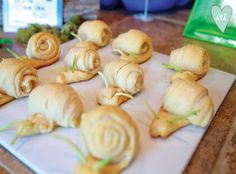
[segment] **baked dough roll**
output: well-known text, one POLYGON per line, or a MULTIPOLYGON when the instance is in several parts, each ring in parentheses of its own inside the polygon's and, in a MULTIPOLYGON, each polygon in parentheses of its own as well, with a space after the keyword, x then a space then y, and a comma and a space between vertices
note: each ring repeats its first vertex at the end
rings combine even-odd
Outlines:
POLYGON ((170 55, 170 64, 173 65, 180 67, 181 69, 185 71, 189 71, 197 75, 198 79, 199 79, 204 76, 207 72, 210 64, 210 57, 206 49, 203 48, 195 45, 190 45, 192 44, 185 46, 172 51, 170 55))
POLYGON ((70 49, 66 55, 64 59, 65 65, 67 68, 67 70, 58 75, 56 79, 56 82, 61 83, 65 83, 65 84, 82 81, 87 80, 88 80, 94 77, 100 69, 100 57, 96 50, 94 48, 90 47, 87 45, 77 45, 77 46, 70 49))
POLYGON ((100 173, 119 173, 127 167, 128 167, 136 155, 138 151, 139 147, 139 134, 136 125, 128 113, 121 109, 117 107, 113 106, 100 106, 82 115, 81 128, 81 132, 84 138, 85 144, 89 152, 89 156, 97 160, 101 160, 109 158, 112 160, 106 167, 104 167, 100 173))
POLYGON ((125 92, 133 95, 137 93, 142 90, 144 79, 144 73, 142 69, 138 64, 123 60, 117 60, 111 62, 106 65, 103 72, 108 82, 108 85, 111 87, 118 87, 120 88, 125 92))
POLYGON ((103 73, 108 84, 109 88, 103 89, 98 93, 97 99, 98 103, 104 105, 108 104, 109 105, 119 105, 129 99, 130 98, 125 96, 119 95, 115 95, 122 92, 123 93, 128 93, 126 94, 134 95, 141 91, 142 87, 143 87, 144 77, 144 73, 142 69, 138 64, 125 60, 117 60, 109 63, 105 66, 103 73))
POLYGON ((8 97, 2 93, 1 98, 2 101, 1 104, 3 104, 8 101, 10 101, 8 99, 18 98, 26 96, 28 96, 33 89, 37 86, 39 80, 38 79, 38 75, 36 69, 35 69, 27 63, 26 62, 14 59, 3 59, 3 60, 0 64, 0 92, 8 95, 12 97, 8 97))
POLYGON ((51 64, 55 62, 59 59, 60 53, 61 53, 60 42, 58 38, 52 34, 45 32, 40 32, 33 35, 28 42, 26 50, 26 53, 28 57, 28 59, 24 59, 25 61, 29 61, 32 66, 36 68, 38 68, 46 66, 51 64))
POLYGON ((153 47, 151 39, 148 35, 143 32, 139 30, 133 29, 132 29, 128 31, 128 32, 120 34, 116 39, 114 39, 112 47, 114 52, 121 52, 121 59, 128 60, 137 63, 142 63, 146 61, 151 58, 153 50, 153 47))
MULTIPOLYGON (((170 118, 169 122, 168 127, 175 126, 179 121, 184 120, 194 125, 204 127, 208 125, 212 119, 214 110, 212 100, 208 94, 208 90, 196 82, 192 80, 186 79, 178 79, 174 81, 168 88, 163 98, 162 103, 164 111, 168 112, 169 114, 173 115, 172 122, 170 118), (173 123, 173 118, 175 120, 173 123)), ((154 126, 154 128, 160 127, 157 129, 166 128, 163 124, 159 124, 158 126, 154 126)), ((179 129, 188 123, 185 122, 179 125, 179 129)), ((158 118, 156 122, 155 120, 152 124, 157 124, 158 118)), ((163 114, 158 114, 159 117, 163 117, 163 114)), ((168 135, 173 132, 170 132, 165 133, 168 135)), ((154 129, 150 132, 155 131, 154 129)), ((162 118, 158 120, 163 120, 162 118)))
POLYGON ((112 34, 110 27, 104 22, 99 20, 92 20, 94 21, 89 21, 83 22, 80 26, 78 30, 78 34, 82 41, 90 41, 94 43, 97 47, 103 47, 109 44, 110 40, 111 40, 112 34))
POLYGON ((17 126, 17 133, 21 136, 25 136, 34 134, 39 133, 47 133, 53 130, 55 126, 70 127, 79 127, 81 118, 81 115, 83 111, 83 107, 79 96, 73 88, 69 86, 62 84, 54 83, 51 83, 36 87, 29 96, 29 108, 32 114, 29 118, 25 120, 20 122, 17 126), (28 126, 27 131, 21 132, 22 128, 28 126))

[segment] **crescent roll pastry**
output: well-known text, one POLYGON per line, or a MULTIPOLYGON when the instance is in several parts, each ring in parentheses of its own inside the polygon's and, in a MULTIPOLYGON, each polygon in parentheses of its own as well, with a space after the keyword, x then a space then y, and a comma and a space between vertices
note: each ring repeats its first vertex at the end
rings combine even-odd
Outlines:
POLYGON ((56 126, 69 127, 78 127, 80 124, 80 118, 83 111, 83 107, 79 96, 73 88, 69 86, 62 84, 54 83, 50 83, 40 86, 36 87, 31 93, 29 97, 29 108, 32 114, 30 117, 25 120, 20 122, 17 126, 17 132, 20 136, 24 136, 31 135, 38 133, 47 133, 53 130, 56 126), (20 133, 21 128, 28 126, 28 130, 20 133))
POLYGON ((35 69, 27 63, 26 62, 14 59, 3 59, 3 60, 0 64, 0 94, 1 92, 0 96, 0 105, 4 104, 9 101, 13 100, 15 98, 20 98, 26 96, 28 96, 32 90, 32 89, 36 87, 38 83, 38 75, 36 69, 35 69))
POLYGON ((194 125, 204 127, 208 125, 213 117, 213 113, 214 109, 213 105, 212 100, 208 94, 208 90, 196 82, 192 80, 186 79, 178 79, 173 81, 167 90, 162 101, 163 109, 159 113, 157 118, 153 122, 151 126, 150 132, 151 136, 159 136, 166 137, 174 131, 190 123, 194 125))
MULTIPOLYGON (((117 107, 113 106, 100 106, 82 115, 81 127, 81 131, 84 138, 85 144, 89 153, 88 158, 89 163, 109 158, 111 159, 110 163, 102 169, 99 173, 102 174, 108 174, 119 173, 127 167, 128 167, 136 155, 138 151, 139 145, 139 134, 136 125, 128 113, 121 109, 117 107)), ((81 164, 78 169, 78 174, 89 174, 87 173, 79 172, 81 168, 81 164)))
POLYGON ((130 98, 125 96, 119 95, 115 95, 121 93, 126 93, 132 95, 134 95, 141 91, 142 87, 143 87, 144 77, 144 73, 142 69, 138 64, 125 60, 117 60, 109 63, 105 66, 103 73, 107 81, 109 87, 101 90, 98 95, 97 98, 97 102, 102 105, 119 105, 129 99, 130 98))
POLYGON ((28 42, 26 50, 26 53, 29 59, 24 60, 27 61, 33 66, 33 67, 38 68, 46 66, 51 64, 57 61, 59 58, 61 52, 60 43, 59 39, 54 35, 46 32, 40 32, 33 35, 28 42))
POLYGON ((151 58, 153 50, 152 42, 150 37, 142 31, 134 29, 132 29, 128 31, 128 32, 120 34, 116 39, 114 39, 112 47, 114 52, 121 52, 121 59, 128 60, 137 63, 142 63, 146 61, 151 58))
POLYGON ((92 21, 86 21, 81 24, 78 30, 78 34, 82 41, 89 41, 93 42, 95 46, 99 48, 99 47, 103 47, 109 44, 110 40, 111 40, 112 34, 110 27, 104 22, 99 20, 94 20, 92 21))
POLYGON ((203 48, 195 45, 190 45, 192 44, 185 46, 172 51, 170 55, 170 64, 173 65, 180 67, 183 70, 188 72, 187 74, 181 75, 179 74, 181 73, 173 74, 174 75, 170 78, 172 79, 181 78, 189 78, 196 80, 201 78, 207 73, 210 63, 210 57, 206 49, 203 48))
POLYGON ((82 81, 91 79, 92 78, 96 75, 100 68, 100 57, 96 50, 92 47, 90 47, 87 45, 82 45, 82 44, 74 47, 69 50, 64 59, 65 65, 66 67, 70 67, 67 70, 58 75, 55 82, 67 84, 70 83, 82 81))

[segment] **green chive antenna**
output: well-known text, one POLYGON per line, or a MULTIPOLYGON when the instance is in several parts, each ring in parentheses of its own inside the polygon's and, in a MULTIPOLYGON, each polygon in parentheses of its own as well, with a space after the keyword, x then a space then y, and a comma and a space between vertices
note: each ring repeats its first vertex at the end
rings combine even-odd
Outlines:
POLYGON ((77 66, 78 56, 74 55, 72 67, 72 72, 75 72, 77 70, 77 66))
POLYGON ((195 116, 196 116, 199 111, 200 113, 200 110, 196 110, 196 111, 191 112, 187 114, 184 116, 177 116, 176 118, 169 120, 168 121, 169 124, 176 124, 176 122, 183 120, 185 120, 190 117, 195 116))
POLYGON ((82 42, 82 40, 79 35, 73 32, 69 33, 80 41, 78 42, 82 42))
POLYGON ((109 157, 107 158, 106 158, 95 163, 92 167, 93 170, 98 171, 105 167, 107 165, 113 160, 111 159, 113 158, 109 157))
POLYGON ((78 153, 80 161, 83 163, 86 163, 87 162, 85 156, 82 151, 79 147, 78 145, 77 145, 71 140, 63 136, 59 135, 55 135, 54 137, 58 140, 60 140, 60 141, 65 143, 69 145, 76 153, 78 153))
POLYGON ((109 86, 106 78, 104 74, 100 71, 98 73, 102 78, 104 82, 105 86, 105 88, 108 88, 109 86))
POLYGON ((170 69, 177 71, 175 72, 181 72, 179 73, 183 72, 182 68, 179 67, 174 65, 168 64, 163 63, 162 65, 167 68, 170 69))
POLYGON ((159 119, 157 114, 151 106, 146 100, 143 100, 142 102, 152 114, 154 118, 159 119))
POLYGON ((21 57, 15 52, 7 47, 6 46, 6 50, 17 59, 21 59, 21 57))
POLYGON ((0 133, 4 132, 14 127, 18 122, 19 121, 13 121, 1 127, 0 128, 0 133))
POLYGON ((131 99, 133 99, 135 98, 131 95, 127 93, 119 92, 114 95, 116 96, 123 96, 127 97, 131 99))

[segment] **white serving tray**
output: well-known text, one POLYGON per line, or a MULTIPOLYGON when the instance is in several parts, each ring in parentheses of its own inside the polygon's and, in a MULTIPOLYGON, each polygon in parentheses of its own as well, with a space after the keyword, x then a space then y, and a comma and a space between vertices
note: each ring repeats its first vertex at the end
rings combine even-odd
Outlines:
MULTIPOLYGON (((122 173, 127 174, 153 174, 157 173, 166 174, 178 174, 183 172, 202 137, 207 129, 193 126, 188 126, 178 131, 166 139, 157 138, 153 139, 149 136, 149 125, 151 121, 151 116, 147 109, 139 101, 145 98, 157 112, 161 105, 161 100, 164 93, 169 84, 168 78, 172 71, 165 68, 160 64, 169 62, 169 57, 165 55, 155 52, 150 60, 141 65, 145 73, 145 83, 144 88, 141 93, 135 96, 135 99, 130 100, 121 106, 124 109, 131 115, 138 126, 140 134, 140 151, 132 164, 122 173)), ((22 161, 36 173, 45 174, 73 174, 78 161, 78 156, 68 145, 58 141, 53 137, 57 134, 63 135, 74 140, 77 144, 81 145, 80 130, 68 128, 59 128, 55 131, 46 135, 39 135, 20 139, 14 146, 9 145, 15 134, 14 128, 5 132, 0 134, 0 143, 14 155, 22 161)), ((216 113, 230 88, 236 76, 231 74, 214 69, 210 69, 207 75, 199 81, 203 85, 208 88, 211 97, 212 97, 216 113)), ((87 111, 97 106, 96 101, 96 95, 100 89, 104 86, 102 79, 98 76, 91 80, 70 85, 80 94, 85 110, 87 111)), ((27 102, 27 98, 14 100, 0 108, 0 127, 14 120, 19 120, 25 118, 30 115, 27 102)), ((53 82, 60 69, 54 67, 62 67, 63 63, 62 59, 67 51, 76 41, 74 40, 62 45, 62 51, 61 60, 53 65, 39 70, 39 74, 40 78, 43 83, 49 82, 53 82)), ((102 61, 102 68, 108 62, 119 58, 111 52, 111 44, 105 48, 99 50, 102 61)))

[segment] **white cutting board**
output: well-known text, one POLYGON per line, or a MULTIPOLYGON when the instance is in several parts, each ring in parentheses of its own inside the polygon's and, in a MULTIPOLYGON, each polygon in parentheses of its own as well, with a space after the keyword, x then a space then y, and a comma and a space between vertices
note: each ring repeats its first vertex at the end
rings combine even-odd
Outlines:
MULTIPOLYGON (((172 71, 165 68, 160 64, 169 62, 169 57, 165 55, 155 52, 150 60, 141 65, 145 73, 145 81, 144 88, 141 93, 135 96, 135 99, 130 100, 121 106, 124 109, 131 115, 138 126, 140 134, 140 150, 134 161, 123 173, 126 174, 153 174, 157 173, 166 174, 177 174, 182 173, 189 161, 197 146, 205 132, 207 128, 203 128, 192 126, 188 126, 178 131, 166 139, 157 138, 153 139, 149 136, 149 125, 151 121, 151 115, 140 101, 145 98, 157 112, 161 105, 161 100, 164 93, 169 84, 168 78, 172 71)), ((54 136, 58 134, 66 136, 74 141, 81 146, 80 129, 60 128, 47 135, 39 135, 20 139, 14 146, 10 146, 10 142, 15 135, 14 129, 8 131, 0 134, 0 143, 7 149, 28 166, 37 173, 44 174, 70 174, 74 173, 75 168, 78 163, 78 156, 69 146, 55 139, 54 136)), ((234 75, 214 69, 210 69, 207 75, 199 81, 203 85, 208 88, 211 97, 212 97, 215 108, 215 112, 217 111, 229 90, 235 78, 234 75)), ((80 95, 86 112, 87 111, 97 106, 96 101, 96 95, 100 89, 104 86, 102 79, 98 76, 89 81, 77 83, 71 85, 80 95)), ((24 98, 15 100, 7 104, 0 108, 0 127, 14 120, 19 120, 25 118, 30 115, 27 103, 28 99, 24 98)), ((67 51, 76 41, 74 40, 62 45, 62 53, 61 60, 53 65, 39 70, 39 75, 42 82, 53 82, 56 76, 61 69, 56 67, 62 67, 63 63, 62 59, 67 51)), ((102 68, 108 62, 119 58, 111 52, 111 45, 99 50, 102 61, 102 68)))

